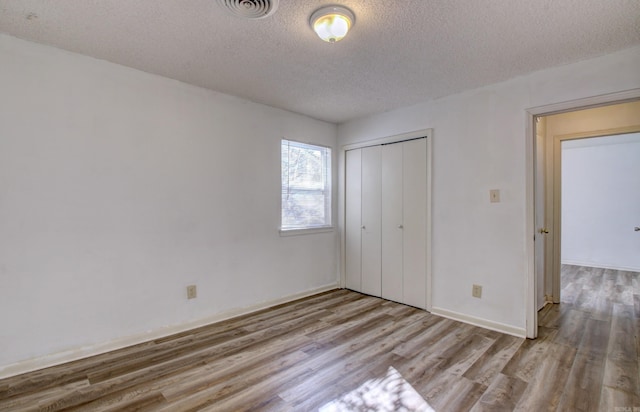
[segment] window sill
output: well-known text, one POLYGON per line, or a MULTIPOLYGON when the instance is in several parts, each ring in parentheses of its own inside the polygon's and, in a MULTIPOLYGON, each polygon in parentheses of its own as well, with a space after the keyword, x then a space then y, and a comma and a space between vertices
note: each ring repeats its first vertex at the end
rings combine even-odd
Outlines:
POLYGON ((281 237, 295 236, 304 235, 333 232, 335 227, 319 227, 317 228, 291 229, 279 229, 279 233, 281 237))

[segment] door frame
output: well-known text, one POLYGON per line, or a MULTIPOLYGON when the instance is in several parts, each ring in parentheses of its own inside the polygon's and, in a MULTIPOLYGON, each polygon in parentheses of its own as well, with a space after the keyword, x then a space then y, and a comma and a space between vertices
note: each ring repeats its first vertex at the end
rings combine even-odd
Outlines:
POLYGON ((394 143, 421 138, 426 138, 427 162, 427 171, 426 182, 427 186, 426 235, 426 249, 425 253, 426 265, 426 282, 425 286, 426 302, 426 310, 431 313, 432 307, 432 207, 433 202, 432 193, 433 142, 433 128, 428 128, 400 134, 343 145, 340 149, 339 167, 341 172, 340 184, 339 225, 341 229, 340 240, 340 287, 345 288, 346 284, 346 233, 345 229, 346 207, 346 151, 371 146, 394 143))
MULTIPOLYGON (((535 125, 536 117, 580 110, 613 104, 632 101, 640 99, 640 89, 632 89, 625 91, 607 94, 534 107, 525 110, 526 120, 525 145, 526 183, 525 212, 525 231, 526 237, 525 243, 527 259, 527 279, 525 287, 526 323, 526 337, 533 339, 537 337, 538 327, 538 321, 536 300, 537 282, 535 270, 535 260, 536 252, 545 253, 536 249, 534 240, 535 232, 535 170, 534 166, 536 162, 535 141, 535 125)), ((544 261, 554 258, 545 254, 544 261)), ((545 209, 545 214, 553 212, 545 209)), ((547 273, 544 279, 548 279, 547 273)))
POLYGON ((561 193, 562 189, 562 142, 580 139, 584 139, 611 136, 630 133, 636 133, 640 132, 640 126, 628 126, 565 134, 553 136, 553 160, 554 164, 553 169, 553 212, 552 214, 553 220, 551 229, 554 234, 553 250, 552 260, 553 262, 551 275, 553 303, 560 303, 561 293, 561 250, 562 228, 562 197, 561 193))

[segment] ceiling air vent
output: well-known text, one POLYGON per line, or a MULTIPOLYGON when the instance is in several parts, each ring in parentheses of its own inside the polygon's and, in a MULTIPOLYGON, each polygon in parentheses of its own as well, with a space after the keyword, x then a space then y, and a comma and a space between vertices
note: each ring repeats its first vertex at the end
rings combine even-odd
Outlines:
POLYGON ((218 0, 218 3, 222 6, 229 12, 236 16, 248 19, 259 19, 264 18, 272 14, 276 11, 278 4, 278 0, 218 0))

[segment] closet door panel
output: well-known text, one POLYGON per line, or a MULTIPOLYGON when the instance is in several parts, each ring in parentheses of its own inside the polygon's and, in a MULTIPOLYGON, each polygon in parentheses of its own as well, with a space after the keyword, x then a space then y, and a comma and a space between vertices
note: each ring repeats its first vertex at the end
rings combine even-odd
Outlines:
POLYGON ((347 151, 346 153, 345 214, 345 260, 346 288, 362 292, 361 273, 361 238, 362 234, 361 223, 361 198, 362 194, 361 185, 361 149, 347 151))
POLYGON ((382 183, 381 242, 381 258, 382 298, 403 302, 403 144, 397 143, 382 146, 382 174, 381 179, 382 183))
POLYGON ((362 292, 376 296, 381 296, 381 261, 380 257, 381 249, 381 146, 363 147, 361 156, 362 166, 361 170, 362 196, 361 242, 362 246, 361 252, 362 260, 361 268, 362 274, 362 292))
POLYGON ((404 219, 403 242, 404 282, 403 289, 404 303, 421 308, 426 308, 426 280, 427 224, 427 144, 426 139, 418 139, 403 143, 403 211, 404 219))

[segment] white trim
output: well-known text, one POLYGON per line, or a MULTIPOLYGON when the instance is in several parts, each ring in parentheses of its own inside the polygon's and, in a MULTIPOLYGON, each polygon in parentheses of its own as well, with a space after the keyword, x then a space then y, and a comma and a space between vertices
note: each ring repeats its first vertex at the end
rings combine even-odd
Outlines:
POLYGON ((346 152, 344 148, 341 148, 337 154, 338 156, 337 168, 338 174, 337 178, 338 178, 338 227, 340 232, 339 236, 338 249, 339 256, 338 263, 338 282, 341 288, 346 288, 346 247, 345 220, 346 206, 346 152))
POLYGON ((308 228, 294 229, 279 229, 279 235, 282 237, 306 235, 321 233, 327 233, 334 232, 335 228, 333 226, 329 227, 308 228))
POLYGON ((605 130, 605 135, 598 134, 596 137, 587 136, 583 138, 576 138, 563 141, 562 148, 563 151, 585 148, 591 148, 605 146, 619 145, 640 143, 640 127, 636 128, 630 128, 631 131, 618 133, 618 131, 627 129, 625 128, 617 128, 605 130), (604 136, 608 137, 605 139, 599 139, 604 136))
POLYGON ((622 103, 639 99, 640 97, 640 88, 625 91, 595 96, 574 100, 530 108, 525 111, 534 116, 541 115, 549 115, 601 106, 602 106, 614 103, 622 103))
POLYGON ((636 267, 637 268, 605 264, 599 262, 597 263, 593 262, 581 261, 566 260, 562 260, 561 265, 570 265, 587 267, 594 268, 607 269, 625 271, 636 272, 640 272, 640 268, 636 267))
POLYGON ((432 219, 433 197, 432 185, 433 167, 433 130, 428 128, 427 149, 427 202, 426 219, 427 225, 426 248, 426 267, 427 275, 426 282, 426 310, 430 312, 432 308, 432 240, 433 224, 432 219))
POLYGON ((431 312, 432 314, 480 327, 518 337, 522 338, 526 338, 526 329, 496 322, 485 319, 472 316, 440 308, 434 307, 431 312))
POLYGON ((330 284, 318 288, 257 304, 245 307, 228 310, 205 318, 185 323, 163 327, 158 329, 89 346, 79 347, 56 353, 26 360, 0 367, 0 379, 9 377, 89 357, 162 338, 240 316, 255 312, 310 296, 339 288, 337 284, 330 284))
POLYGON ((536 339, 538 331, 537 303, 536 299, 537 287, 537 280, 535 270, 535 165, 535 116, 527 112, 527 119, 525 141, 526 186, 525 199, 525 247, 527 270, 526 269, 527 277, 525 284, 525 294, 524 298, 525 306, 525 329, 527 338, 536 339))
POLYGON ((527 338, 535 338, 537 334, 537 309, 535 304, 536 284, 534 264, 535 260, 535 247, 533 239, 535 234, 534 219, 535 203, 534 158, 535 154, 533 144, 535 137, 534 121, 536 116, 549 115, 617 103, 621 103, 640 99, 640 88, 557 103, 534 107, 525 110, 527 121, 525 134, 526 174, 526 200, 525 208, 526 226, 525 240, 527 272, 527 280, 525 286, 526 293, 525 300, 526 304, 525 308, 526 334, 527 338))
POLYGON ((361 142, 345 145, 341 148, 343 152, 349 150, 372 146, 394 143, 420 138, 428 138, 428 139, 433 137, 433 129, 423 129, 412 132, 405 133, 361 142))

